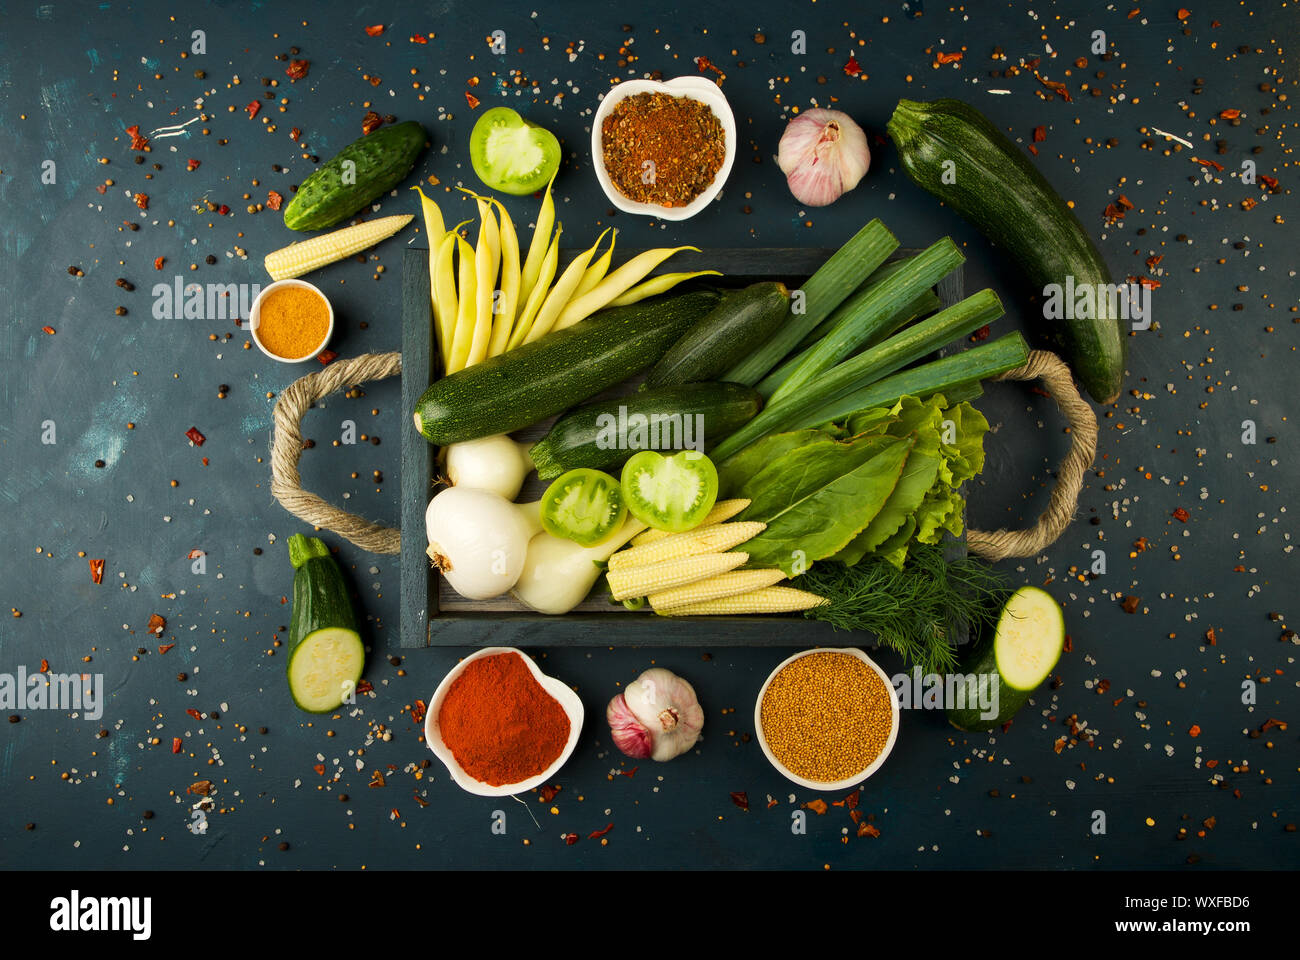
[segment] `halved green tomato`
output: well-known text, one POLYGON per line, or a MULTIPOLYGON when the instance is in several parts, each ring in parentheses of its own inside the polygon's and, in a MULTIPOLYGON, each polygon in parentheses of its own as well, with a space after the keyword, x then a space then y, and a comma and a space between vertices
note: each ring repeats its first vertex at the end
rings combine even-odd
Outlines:
POLYGON ((627 510, 618 480, 609 474, 589 468, 579 468, 564 473, 552 483, 541 500, 540 514, 543 528, 552 535, 571 540, 585 547, 599 543, 623 525, 627 510))
POLYGON ((491 189, 514 195, 526 195, 544 188, 558 168, 561 157, 560 141, 549 131, 525 120, 515 110, 505 107, 495 107, 486 111, 475 124, 470 138, 470 157, 475 174, 491 189))
POLYGON ((622 493, 630 512, 639 520, 655 529, 672 532, 682 532, 697 527, 713 507, 717 498, 719 486, 716 468, 708 457, 696 451, 685 450, 667 458, 655 451, 643 451, 633 456, 624 466, 621 477, 622 493))

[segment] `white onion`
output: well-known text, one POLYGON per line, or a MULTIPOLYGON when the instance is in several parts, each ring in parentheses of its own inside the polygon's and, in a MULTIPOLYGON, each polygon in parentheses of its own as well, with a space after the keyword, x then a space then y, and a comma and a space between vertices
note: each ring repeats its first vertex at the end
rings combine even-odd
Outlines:
POLYGON ((490 491, 461 487, 451 487, 441 491, 431 500, 426 511, 426 527, 429 543, 427 551, 434 564, 457 592, 467 599, 482 600, 503 595, 514 586, 524 568, 529 540, 541 529, 538 503, 516 504, 490 491))
POLYGON ((848 115, 840 111, 816 108, 805 111, 790 121, 780 140, 778 162, 794 197, 806 206, 819 207, 832 203, 844 193, 855 188, 870 167, 870 153, 865 133, 848 115))
POLYGON ((493 491, 511 502, 517 497, 525 479, 533 467, 528 445, 514 441, 504 433, 449 445, 445 450, 445 469, 451 485, 493 491))

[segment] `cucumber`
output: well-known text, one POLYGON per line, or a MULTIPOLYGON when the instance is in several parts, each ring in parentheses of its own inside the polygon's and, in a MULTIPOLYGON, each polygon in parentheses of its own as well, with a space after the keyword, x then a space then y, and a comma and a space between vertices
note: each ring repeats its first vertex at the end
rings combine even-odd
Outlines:
POLYGON ((948 704, 947 717, 954 727, 965 731, 990 730, 1011 720, 1048 676, 1058 661, 1064 646, 1064 622, 1061 608, 1054 598, 1042 589, 1026 586, 1015 591, 1002 607, 991 642, 977 642, 956 670, 964 705, 948 704), (980 690, 981 677, 994 685, 980 690), (981 691, 988 709, 980 708, 981 691))
POLYGON ((416 426, 429 442, 439 446, 511 431, 539 422, 589 398, 657 361, 666 350, 717 304, 722 294, 710 290, 640 302, 632 305, 604 310, 581 322, 464 369, 431 384, 417 402, 413 415, 416 426))
POLYGON ((580 467, 607 468, 619 465, 639 449, 679 449, 691 444, 698 450, 701 440, 705 450, 750 420, 761 409, 762 399, 755 389, 732 383, 691 383, 660 388, 586 404, 562 416, 546 435, 529 450, 541 480, 552 480, 566 471, 580 467), (629 435, 635 438, 636 416, 645 417, 647 442, 653 441, 652 426, 659 435, 657 445, 632 447, 624 441, 629 435))
POLYGON ((376 198, 392 189, 406 177, 427 140, 427 133, 418 122, 407 121, 395 125, 383 127, 353 142, 311 174, 299 187, 283 214, 285 227, 297 231, 319 230, 333 226, 360 210, 376 198))
POLYGON ((1014 258, 1033 286, 1046 297, 1049 284, 1066 290, 1068 278, 1073 278, 1072 290, 1089 283, 1095 295, 1097 317, 1053 320, 1047 333, 1060 345, 1082 386, 1099 403, 1112 403, 1122 391, 1127 343, 1116 302, 1101 293, 1115 291, 1107 265, 1078 218, 1027 157, 976 109, 958 100, 943 99, 928 103, 901 100, 887 125, 907 176, 955 210, 1014 258))
POLYGON ((364 669, 364 646, 357 630, 357 622, 340 569, 322 540, 295 534, 289 540, 290 559, 295 569, 291 615, 288 634, 288 685, 295 704, 302 710, 313 713, 327 713, 340 707, 355 689, 364 669))
POLYGON ((645 389, 687 383, 715 380, 755 348, 768 340, 786 318, 790 305, 790 292, 783 284, 775 282, 755 283, 729 295, 693 327, 652 368, 645 381, 645 389))

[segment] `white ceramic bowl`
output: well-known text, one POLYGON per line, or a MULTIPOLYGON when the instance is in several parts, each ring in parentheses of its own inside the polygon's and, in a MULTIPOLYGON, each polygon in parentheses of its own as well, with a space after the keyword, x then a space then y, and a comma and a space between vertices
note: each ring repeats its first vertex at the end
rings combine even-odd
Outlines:
POLYGON ((516 648, 504 647, 489 647, 481 650, 464 659, 447 674, 434 692, 427 706, 424 731, 426 744, 446 767, 454 781, 467 792, 485 797, 501 797, 526 792, 542 785, 552 778, 570 757, 578 741, 584 717, 584 709, 580 699, 571 688, 558 679, 543 674, 532 659, 516 648), (540 685, 558 701, 568 716, 570 723, 569 737, 557 760, 543 772, 522 782, 498 786, 492 786, 476 779, 464 771, 442 739, 438 722, 439 713, 450 686, 471 661, 499 654, 515 654, 523 659, 540 685))
POLYGON ((774 669, 760 689, 755 706, 754 721, 757 740, 764 754, 776 769, 788 779, 808 789, 832 793, 851 789, 867 779, 882 766, 892 750, 896 740, 900 721, 900 712, 897 694, 889 679, 880 667, 860 649, 827 647, 806 650, 789 657, 774 669), (869 666, 882 680, 890 694, 891 712, 891 728, 885 746, 873 762, 859 774, 847 779, 833 782, 814 781, 798 776, 786 768, 773 754, 766 741, 763 731, 761 712, 764 696, 774 677, 788 665, 797 659, 817 653, 838 653, 854 656, 869 666))
POLYGON ((300 363, 313 358, 323 351, 332 337, 335 327, 335 318, 333 308, 328 298, 317 287, 300 279, 295 278, 276 281, 261 289, 250 309, 250 332, 254 343, 265 355, 279 362, 292 363, 300 363), (328 317, 327 329, 323 340, 312 350, 302 357, 288 358, 280 356, 270 351, 262 342, 258 335, 261 307, 264 300, 273 290, 294 286, 313 291, 323 299, 327 307, 328 317))
POLYGON ((721 190, 732 168, 736 152, 736 127, 733 113, 724 95, 714 82, 699 76, 683 76, 664 82, 642 79, 625 80, 607 91, 595 113, 592 124, 592 162, 598 181, 611 203, 621 211, 672 221, 685 220, 697 214, 711 203, 721 190), (630 95, 659 92, 675 96, 684 96, 707 105, 721 122, 725 138, 725 154, 723 163, 711 184, 687 206, 669 207, 634 201, 623 195, 610 180, 604 164, 601 133, 603 121, 620 101, 630 95))

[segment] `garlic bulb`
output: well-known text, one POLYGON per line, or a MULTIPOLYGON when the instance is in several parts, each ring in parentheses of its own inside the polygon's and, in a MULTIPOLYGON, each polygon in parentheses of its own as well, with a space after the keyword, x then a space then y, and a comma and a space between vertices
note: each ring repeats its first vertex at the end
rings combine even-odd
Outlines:
POLYGON ((646 671, 609 702, 606 715, 615 745, 626 755, 639 759, 649 758, 659 761, 667 761, 689 750, 700 737, 704 716, 691 684, 664 668, 653 668, 646 671))
POLYGON ((780 141, 778 159, 780 169, 786 174, 789 188, 796 199, 807 206, 820 207, 832 203, 844 193, 855 188, 870 167, 870 152, 864 131, 846 114, 836 110, 811 109, 801 113, 790 121, 780 141))

